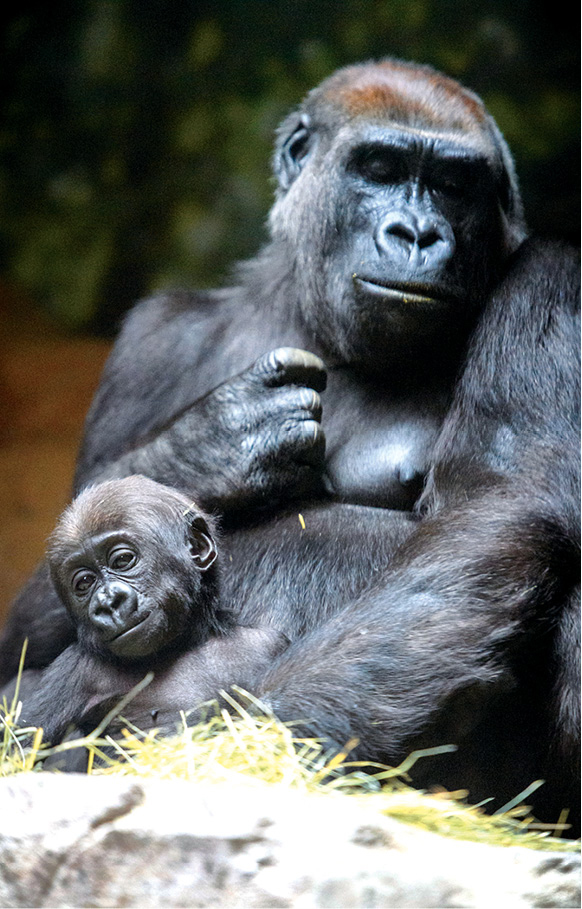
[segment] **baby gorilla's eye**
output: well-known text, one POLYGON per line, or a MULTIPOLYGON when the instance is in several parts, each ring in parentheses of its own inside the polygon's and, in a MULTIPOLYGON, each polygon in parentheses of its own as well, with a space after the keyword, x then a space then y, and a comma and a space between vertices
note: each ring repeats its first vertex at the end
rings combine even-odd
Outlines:
POLYGON ((83 569, 77 572, 72 578, 71 585, 73 592, 77 595, 81 596, 88 592, 93 586, 97 576, 92 572, 83 569))
POLYGON ((125 570, 133 566, 137 560, 137 556, 135 552, 129 548, 119 547, 111 551, 108 556, 108 565, 112 570, 121 571, 125 570))

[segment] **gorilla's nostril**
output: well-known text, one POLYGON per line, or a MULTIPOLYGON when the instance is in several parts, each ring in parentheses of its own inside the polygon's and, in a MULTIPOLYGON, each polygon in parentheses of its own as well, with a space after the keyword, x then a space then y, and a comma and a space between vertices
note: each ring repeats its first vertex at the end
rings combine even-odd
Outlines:
POLYGON ((443 239, 441 235, 435 230, 428 231, 423 235, 419 236, 418 241, 418 245, 421 250, 437 243, 443 239))
POLYGON ((413 232, 402 225, 396 224, 389 228, 388 228, 386 232, 391 235, 408 243, 413 244, 416 240, 415 236, 413 232))

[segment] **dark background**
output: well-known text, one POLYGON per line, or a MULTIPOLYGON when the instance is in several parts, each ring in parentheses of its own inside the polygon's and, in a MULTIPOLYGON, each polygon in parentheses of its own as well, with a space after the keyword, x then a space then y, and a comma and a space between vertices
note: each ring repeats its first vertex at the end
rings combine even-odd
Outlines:
POLYGON ((141 295, 161 285, 211 285, 222 279, 231 261, 252 254, 263 237, 263 222, 271 200, 269 161, 273 130, 280 119, 308 90, 339 65, 387 54, 435 65, 482 95, 513 149, 532 230, 579 241, 579 23, 574 4, 464 0, 189 0, 45 0, 5 6, 1 41, 0 198, 0 272, 70 327, 110 334, 122 312, 141 295))
POLYGON ((387 55, 433 64, 484 96, 514 152, 532 230, 579 242, 579 21, 573 4, 466 0, 70 0, 7 3, 0 10, 0 514, 0 621, 9 601, 43 553, 45 539, 68 498, 73 465, 85 415, 121 314, 140 296, 162 285, 210 286, 227 278, 230 262, 253 254, 264 237, 264 223, 272 195, 269 165, 274 127, 310 88, 340 65, 387 55))

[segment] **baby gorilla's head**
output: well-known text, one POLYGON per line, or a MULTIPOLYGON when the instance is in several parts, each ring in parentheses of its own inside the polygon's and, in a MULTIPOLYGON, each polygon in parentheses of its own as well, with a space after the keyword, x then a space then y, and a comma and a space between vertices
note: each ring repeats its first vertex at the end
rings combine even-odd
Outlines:
POLYGON ((186 497, 174 490, 141 476, 109 481, 85 489, 64 512, 49 540, 48 559, 53 582, 78 630, 79 643, 88 650, 123 661, 138 661, 166 651, 184 649, 223 632, 229 619, 217 607, 217 580, 215 532, 210 518, 186 497))

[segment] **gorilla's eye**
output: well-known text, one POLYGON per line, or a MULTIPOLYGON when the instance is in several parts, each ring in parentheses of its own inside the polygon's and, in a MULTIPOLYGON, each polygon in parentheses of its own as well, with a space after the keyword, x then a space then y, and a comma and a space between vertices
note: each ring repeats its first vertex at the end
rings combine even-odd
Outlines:
POLYGON ((359 176, 372 183, 383 184, 397 183, 406 179, 407 171, 402 155, 396 150, 382 145, 358 149, 349 164, 348 169, 354 172, 359 176))
POLYGON ((469 194, 474 194, 482 190, 482 170, 478 163, 458 162, 453 166, 444 166, 433 173, 432 178, 432 185, 438 192, 453 199, 465 197, 469 194))
POLYGON ((74 593, 79 596, 83 595, 89 591, 93 586, 97 576, 92 572, 85 569, 82 569, 75 573, 71 581, 71 586, 74 593))
POLYGON ((137 560, 137 555, 133 550, 125 547, 119 547, 110 551, 108 558, 108 565, 112 570, 121 571, 125 570, 133 566, 137 560))
POLYGON ((464 195, 468 189, 468 182, 459 177, 447 177, 438 182, 438 189, 443 193, 453 197, 459 197, 464 195))

